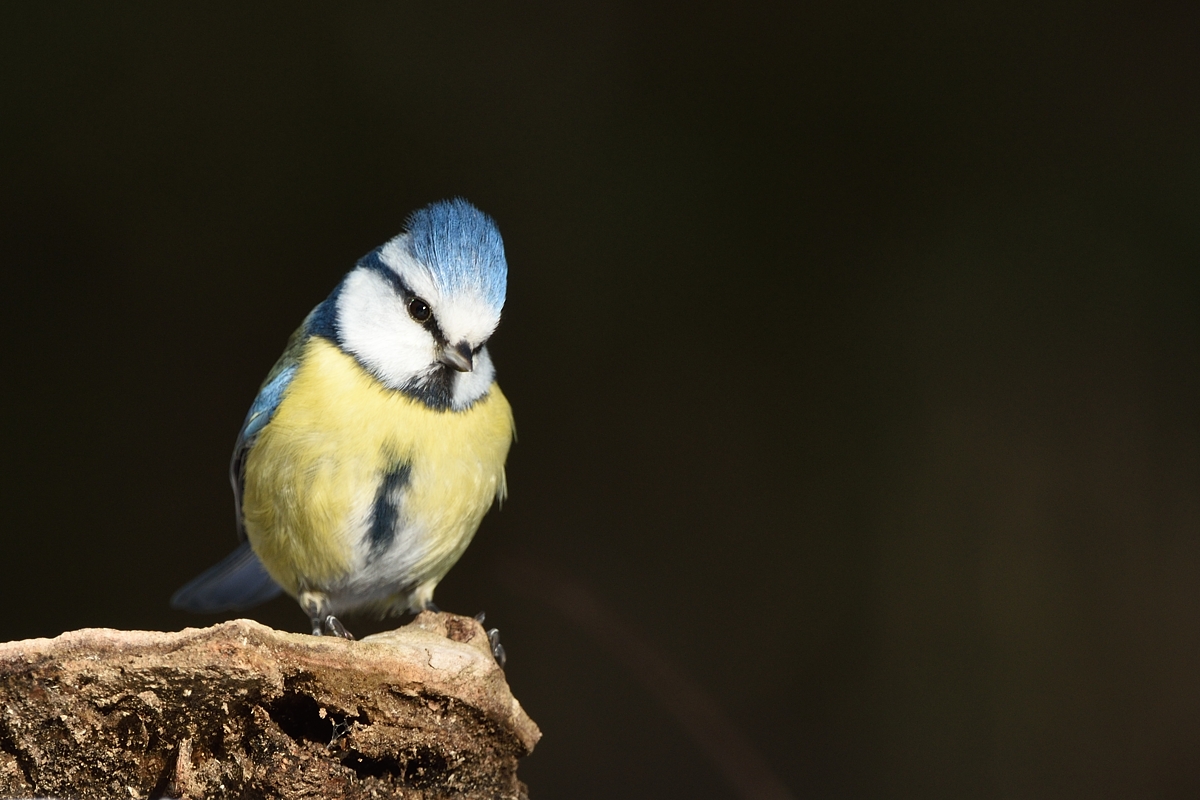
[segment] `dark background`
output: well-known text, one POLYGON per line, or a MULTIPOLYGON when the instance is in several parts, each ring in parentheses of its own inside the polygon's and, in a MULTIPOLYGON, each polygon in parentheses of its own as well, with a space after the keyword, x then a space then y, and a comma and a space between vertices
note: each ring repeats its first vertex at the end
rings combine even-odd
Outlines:
MULTIPOLYGON (((509 459, 510 497, 436 594, 443 609, 487 612, 510 650, 509 682, 546 737, 521 768, 535 798, 732 798, 734 792, 619 648, 568 618, 516 566, 529 564, 583 589, 705 691, 798 797, 1194 797, 1200 789, 1200 381, 1200 16, 1194 3, 401 3, 6 7, 0 19, 0 224, 4 265, 4 546, 0 638, 47 636, 82 626, 173 629, 216 621, 168 611, 169 593, 235 544, 227 461, 246 408, 289 334, 358 256, 398 232, 411 209, 460 194, 495 216, 505 237, 511 272, 508 305, 492 348, 521 436, 509 459)), ((305 630, 304 615, 286 598, 252 614, 283 629, 305 630)))

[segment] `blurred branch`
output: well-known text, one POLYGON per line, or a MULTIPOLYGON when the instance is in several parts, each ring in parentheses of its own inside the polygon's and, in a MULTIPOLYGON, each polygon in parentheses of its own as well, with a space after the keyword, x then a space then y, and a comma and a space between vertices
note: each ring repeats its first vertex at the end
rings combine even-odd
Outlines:
POLYGON ((174 633, 94 629, 75 631, 58 637, 0 644, 0 795, 105 798, 260 796, 325 798, 405 797, 524 798, 527 792, 516 776, 517 760, 531 751, 541 734, 511 694, 479 624, 470 618, 425 612, 403 628, 356 642, 279 632, 245 619, 174 633))

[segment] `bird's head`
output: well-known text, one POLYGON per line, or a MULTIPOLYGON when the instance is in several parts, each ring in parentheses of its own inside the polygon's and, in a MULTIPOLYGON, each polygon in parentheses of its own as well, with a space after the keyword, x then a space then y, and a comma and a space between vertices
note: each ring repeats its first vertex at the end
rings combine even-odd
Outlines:
POLYGON ((507 268, 502 241, 493 219, 462 199, 437 202, 411 215, 405 231, 361 259, 326 303, 335 342, 353 356, 385 386, 405 392, 435 408, 466 408, 488 391, 495 373, 485 344, 496 328, 505 299, 507 268))

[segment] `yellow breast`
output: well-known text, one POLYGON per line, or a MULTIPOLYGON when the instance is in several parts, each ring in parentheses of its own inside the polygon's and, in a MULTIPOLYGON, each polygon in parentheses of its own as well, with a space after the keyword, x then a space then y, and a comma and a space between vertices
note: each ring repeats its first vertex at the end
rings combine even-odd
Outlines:
POLYGON ((363 568, 369 551, 365 538, 381 481, 400 466, 408 464, 408 480, 402 510, 405 535, 420 537, 420 561, 409 576, 396 576, 398 583, 438 580, 461 555, 494 499, 505 494, 504 464, 513 434, 511 408, 497 385, 465 411, 435 411, 397 391, 384 388, 352 358, 324 339, 313 337, 306 346, 297 371, 271 421, 259 435, 247 457, 243 513, 248 540, 272 577, 294 596, 302 589, 327 589, 350 581, 363 568))

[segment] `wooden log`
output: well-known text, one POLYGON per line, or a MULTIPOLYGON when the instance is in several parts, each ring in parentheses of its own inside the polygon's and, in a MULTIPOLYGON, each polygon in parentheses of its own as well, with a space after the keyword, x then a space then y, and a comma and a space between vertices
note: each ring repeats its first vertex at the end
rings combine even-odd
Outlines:
POLYGON ((78 798, 227 797, 348 798, 526 798, 526 788, 516 777, 517 759, 531 752, 541 733, 510 692, 480 624, 470 618, 425 612, 403 628, 355 641, 280 632, 246 619, 173 633, 84 629, 59 636, 0 644, 0 796, 78 798))

